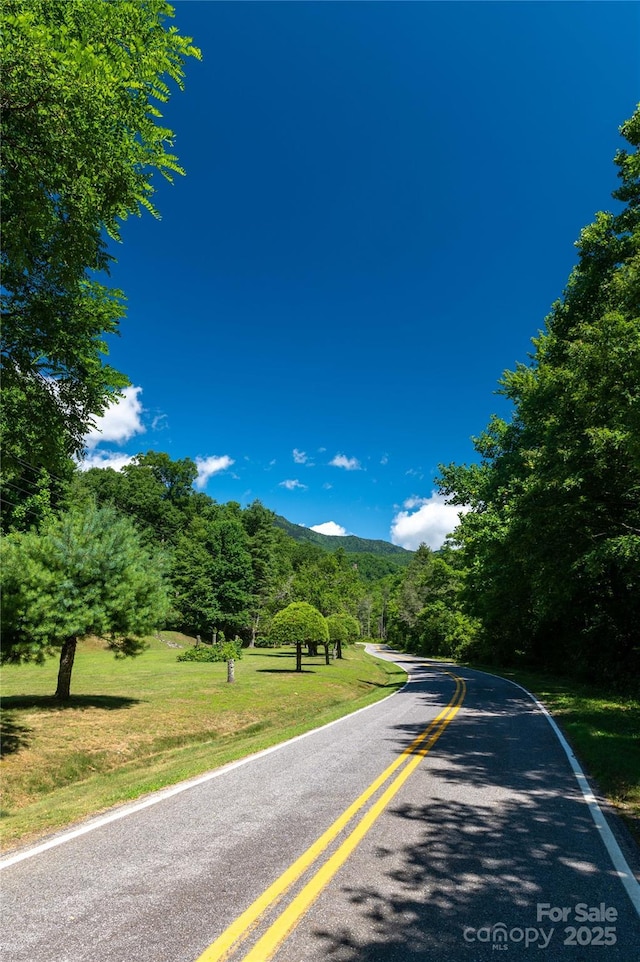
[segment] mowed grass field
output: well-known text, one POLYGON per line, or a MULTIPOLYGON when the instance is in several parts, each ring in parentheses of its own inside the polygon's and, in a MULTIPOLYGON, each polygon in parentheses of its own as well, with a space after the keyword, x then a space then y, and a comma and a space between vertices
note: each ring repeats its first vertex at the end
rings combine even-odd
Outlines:
POLYGON ((404 684, 406 673, 392 664, 368 656, 360 646, 344 648, 344 659, 325 664, 324 656, 303 659, 303 673, 295 673, 295 649, 246 649, 235 665, 235 683, 228 684, 226 663, 178 663, 178 646, 190 647, 193 640, 169 631, 149 640, 150 649, 135 659, 116 660, 99 640, 88 639, 79 644, 72 676, 70 703, 62 708, 52 696, 56 686, 58 660, 53 658, 44 665, 5 666, 2 671, 2 792, 0 825, 4 850, 38 838, 86 816, 220 766, 332 720, 386 696, 404 684))

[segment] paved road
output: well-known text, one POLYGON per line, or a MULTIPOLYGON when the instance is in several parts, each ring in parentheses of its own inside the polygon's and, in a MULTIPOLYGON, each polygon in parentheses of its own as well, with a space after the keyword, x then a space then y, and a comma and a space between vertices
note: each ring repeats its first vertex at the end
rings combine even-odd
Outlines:
MULTIPOLYGON (((3 907, 2 960, 6 962, 211 962, 225 958, 250 962, 427 962, 506 958, 620 962, 636 962, 640 957, 640 919, 633 903, 634 881, 623 887, 558 740, 545 717, 523 691, 494 676, 391 654, 410 672, 410 682, 400 693, 348 718, 242 763, 229 766, 212 777, 142 808, 129 808, 126 815, 3 868, 0 880, 3 907)), ((632 846, 623 852, 632 863, 638 852, 632 846)))

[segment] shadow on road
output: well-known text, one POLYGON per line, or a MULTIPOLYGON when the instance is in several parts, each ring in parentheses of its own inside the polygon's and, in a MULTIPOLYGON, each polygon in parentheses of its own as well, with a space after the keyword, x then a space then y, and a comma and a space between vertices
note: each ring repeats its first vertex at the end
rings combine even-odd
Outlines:
MULTIPOLYGON (((319 955, 331 962, 418 962, 496 959, 496 949, 508 950, 508 959, 532 959, 550 930, 547 959, 586 962, 606 956, 608 962, 631 962, 640 943, 640 924, 595 831, 592 819, 551 727, 523 693, 474 678, 472 696, 426 757, 363 846, 363 859, 376 857, 377 872, 357 871, 358 852, 334 899, 335 920, 350 918, 348 925, 315 925, 313 936, 319 955), (615 945, 565 945, 567 922, 538 921, 537 903, 572 907, 581 902, 597 907, 603 902, 617 910, 615 945), (495 941, 494 932, 507 933, 508 942, 495 941), (528 929, 530 944, 518 939, 528 929)), ((402 753, 433 717, 426 712, 424 725, 397 725, 397 751, 402 753)))

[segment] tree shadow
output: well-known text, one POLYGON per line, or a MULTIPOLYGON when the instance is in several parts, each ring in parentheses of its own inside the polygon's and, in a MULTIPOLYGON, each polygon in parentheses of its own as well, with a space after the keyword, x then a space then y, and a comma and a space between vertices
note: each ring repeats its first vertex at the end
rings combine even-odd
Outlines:
POLYGON ((61 701, 52 695, 22 695, 6 696, 2 698, 1 707, 3 711, 15 709, 38 709, 45 710, 58 709, 62 711, 89 708, 100 708, 106 710, 118 710, 131 707, 142 702, 142 699, 121 696, 97 695, 72 695, 67 701, 61 701))
POLYGON ((257 673, 273 673, 298 674, 312 674, 316 672, 312 669, 303 669, 297 673, 295 668, 287 669, 284 668, 280 669, 273 668, 275 669, 256 669, 257 673))
POLYGON ((0 731, 0 756, 3 757, 10 754, 14 754, 22 748, 28 747, 31 741, 32 729, 26 726, 19 724, 15 719, 14 712, 2 712, 0 731))
MULTIPOLYGON (((353 854, 354 869, 345 872, 334 900, 350 905, 352 921, 329 925, 322 919, 312 930, 317 956, 332 962, 413 962, 467 958, 476 962, 497 958, 494 950, 508 948, 509 959, 528 960, 542 947, 541 927, 548 933, 554 923, 537 920, 538 904, 574 906, 581 901, 592 907, 605 902, 617 910, 615 959, 637 958, 640 924, 601 845, 590 814, 550 725, 522 692, 485 689, 481 694, 482 711, 466 705, 409 780, 406 793, 388 808, 377 844, 369 843, 380 869, 373 874, 357 864, 358 853, 353 854), (527 930, 534 943, 516 941, 527 930)), ((557 924, 549 952, 581 962, 602 958, 602 949, 595 944, 572 951, 564 948, 565 929, 557 924)), ((407 743, 425 730, 425 724, 398 725, 390 737, 398 753, 406 751, 407 743)), ((476 678, 476 693, 485 686, 476 678)), ((418 754, 424 742, 412 749, 418 754)))
MULTIPOLYGON (((396 683, 392 681, 380 682, 373 681, 368 679, 358 679, 358 683, 370 687, 384 688, 388 688, 392 689, 396 683)), ((404 685, 404 682, 399 683, 404 685)))

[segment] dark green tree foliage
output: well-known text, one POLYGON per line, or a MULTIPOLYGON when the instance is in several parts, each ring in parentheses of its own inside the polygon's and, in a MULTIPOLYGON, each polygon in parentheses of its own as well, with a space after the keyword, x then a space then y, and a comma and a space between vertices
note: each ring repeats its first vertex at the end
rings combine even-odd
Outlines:
POLYGON ((246 635, 250 625, 250 609, 254 587, 251 557, 247 535, 236 512, 220 506, 214 519, 195 517, 179 538, 173 555, 172 576, 176 625, 183 631, 210 639, 218 628, 227 636, 246 635))
POLYGON ((190 459, 171 460, 166 453, 150 451, 145 454, 139 454, 120 471, 95 468, 83 473, 77 477, 69 495, 71 501, 83 491, 90 491, 99 504, 111 503, 135 522, 148 544, 173 544, 192 516, 200 512, 211 512, 215 503, 206 496, 196 494, 192 486, 197 474, 196 464, 190 459))
POLYGON ((211 524, 211 549, 213 564, 213 579, 216 589, 216 604, 217 608, 216 625, 223 630, 226 636, 233 636, 246 628, 250 620, 250 609, 253 592, 253 582, 252 563, 247 537, 240 518, 221 512, 220 518, 211 524))
POLYGON ((282 541, 284 536, 274 525, 275 514, 263 506, 257 499, 242 513, 241 520, 248 537, 248 545, 251 558, 253 585, 252 595, 250 603, 251 625, 250 645, 254 646, 259 630, 269 616, 269 610, 277 600, 291 567, 283 562, 282 541))
POLYGON ((56 696, 62 700, 69 699, 71 674, 78 640, 90 633, 105 638, 116 655, 135 655, 143 648, 138 638, 164 622, 168 603, 160 555, 145 552, 133 524, 109 506, 98 508, 89 500, 44 525, 42 533, 31 532, 6 535, 0 543, 2 555, 1 576, 3 596, 2 657, 6 662, 43 661, 46 656, 60 651, 60 666, 56 696))
POLYGON ((467 657, 473 649, 477 633, 477 622, 462 611, 461 592, 465 577, 461 554, 447 545, 435 553, 425 545, 420 545, 402 580, 390 599, 387 638, 394 644, 420 654, 461 658, 467 657))
POLYGON ((579 260, 569 279, 563 299, 554 304, 545 331, 534 340, 535 351, 530 366, 521 365, 502 376, 502 392, 514 402, 514 416, 509 424, 495 417, 476 444, 482 463, 471 467, 451 465, 442 469, 441 488, 455 503, 472 505, 457 531, 470 567, 466 596, 470 610, 482 619, 486 647, 496 658, 513 658, 518 651, 545 665, 568 668, 598 677, 631 674, 640 669, 637 626, 640 622, 640 310, 640 111, 621 128, 633 151, 620 151, 615 158, 622 184, 613 196, 625 205, 619 213, 599 213, 577 241, 579 260))
POLYGON ((171 577, 173 609, 171 617, 174 626, 190 635, 211 639, 218 614, 216 587, 214 580, 214 562, 211 554, 210 533, 206 522, 199 518, 193 520, 183 533, 179 535, 172 557, 171 577))
POLYGON ((153 212, 154 172, 169 178, 181 171, 172 150, 173 132, 161 126, 159 106, 170 98, 169 81, 182 88, 184 60, 200 53, 168 23, 174 10, 163 0, 2 0, 2 84, 2 347, 3 409, 1 418, 4 479, 20 484, 24 462, 37 469, 47 467, 52 477, 69 478, 71 457, 79 453, 93 417, 102 413, 128 379, 104 363, 106 335, 114 333, 124 312, 122 293, 105 287, 98 279, 112 260, 107 248, 107 238, 119 239, 119 222, 145 208, 153 212))
POLYGON ((332 553, 317 549, 319 554, 308 552, 308 558, 295 570, 291 588, 291 596, 294 600, 307 601, 319 609, 324 616, 341 611, 357 612, 358 602, 363 590, 362 583, 358 576, 356 564, 341 548, 332 553))

